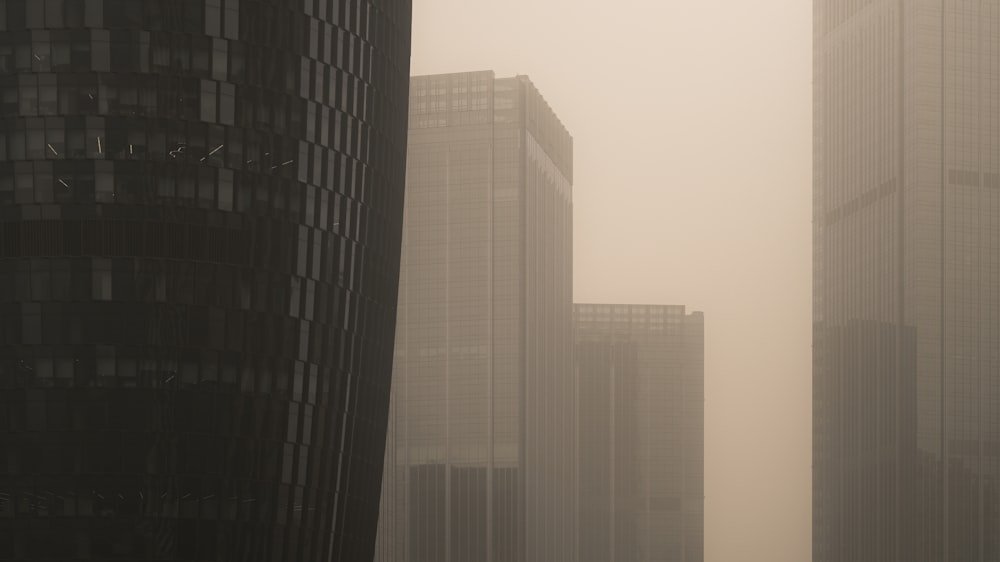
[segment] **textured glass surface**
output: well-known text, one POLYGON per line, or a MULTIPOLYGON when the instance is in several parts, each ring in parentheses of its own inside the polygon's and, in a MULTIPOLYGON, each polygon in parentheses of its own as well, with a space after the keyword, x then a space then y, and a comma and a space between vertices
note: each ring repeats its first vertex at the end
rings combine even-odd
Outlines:
POLYGON ((392 437, 387 448, 377 558, 380 562, 537 561, 574 561, 573 392, 571 323, 572 289, 572 228, 571 219, 572 139, 527 77, 497 79, 491 71, 412 78, 410 93, 410 129, 403 244, 393 383, 392 437))
POLYGON ((814 561, 989 561, 1000 556, 1000 179, 1000 4, 969 0, 815 0, 814 293, 814 561))
POLYGON ((574 310, 578 396, 579 561, 602 562, 613 560, 700 562, 704 560, 704 316, 699 311, 686 314, 684 306, 576 304, 574 310))
POLYGON ((406 0, 0 0, 0 560, 369 560, 374 543, 393 344, 405 159, 410 8, 406 0))

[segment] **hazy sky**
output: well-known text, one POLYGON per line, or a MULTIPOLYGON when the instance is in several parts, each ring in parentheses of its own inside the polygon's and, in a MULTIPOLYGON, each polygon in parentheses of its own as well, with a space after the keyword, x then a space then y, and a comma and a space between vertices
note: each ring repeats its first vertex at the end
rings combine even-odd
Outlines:
POLYGON ((706 313, 706 561, 711 562, 801 562, 810 559, 811 305, 811 2, 804 0, 721 0, 710 2, 667 0, 414 0, 412 71, 415 75, 493 69, 499 76, 528 75, 575 138, 575 301, 681 304, 706 313))

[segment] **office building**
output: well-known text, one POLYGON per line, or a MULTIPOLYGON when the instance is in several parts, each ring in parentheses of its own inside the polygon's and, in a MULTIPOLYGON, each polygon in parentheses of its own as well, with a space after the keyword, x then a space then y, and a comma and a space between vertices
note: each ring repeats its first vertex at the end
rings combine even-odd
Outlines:
POLYGON ((572 323, 572 138, 527 77, 496 78, 492 71, 413 77, 410 90, 410 127, 403 243, 393 382, 392 440, 387 447, 380 532, 376 560, 400 562, 526 562, 575 561, 572 323))
POLYGON ((640 561, 703 562, 704 553, 704 320, 702 312, 686 313, 684 306, 597 304, 575 304, 574 309, 578 395, 579 561, 584 562, 640 561))
POLYGON ((981 562, 1000 559, 1000 181, 1000 10, 994 2, 909 0, 814 1, 814 305, 813 532, 814 562, 920 562, 950 560, 981 562))
POLYGON ((393 345, 404 180, 410 21, 409 1, 147 0, 7 0, 0 3, 0 560, 71 560, 311 561, 371 559, 374 544, 393 345))

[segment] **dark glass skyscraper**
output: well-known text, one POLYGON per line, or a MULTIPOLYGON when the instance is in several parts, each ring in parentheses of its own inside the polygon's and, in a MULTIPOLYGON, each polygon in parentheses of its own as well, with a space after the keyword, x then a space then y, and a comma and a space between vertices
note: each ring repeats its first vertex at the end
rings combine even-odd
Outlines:
POLYGON ((575 562, 574 385, 572 362, 572 138, 528 77, 497 78, 492 71, 415 77, 411 80, 409 149, 399 303, 393 372, 393 436, 386 450, 386 468, 377 557, 378 562, 575 562))
POLYGON ((703 562, 704 558, 704 315, 699 312, 686 313, 684 306, 575 304, 574 311, 578 389, 578 422, 579 558, 580 562, 637 561, 703 562))
POLYGON ((0 560, 195 560, 200 561, 367 560, 374 544, 392 355, 402 215, 409 56, 410 3, 406 0, 0 0, 0 560))
POLYGON ((967 0, 815 0, 814 195, 814 562, 982 562, 1000 559, 1000 6, 995 2, 967 0))

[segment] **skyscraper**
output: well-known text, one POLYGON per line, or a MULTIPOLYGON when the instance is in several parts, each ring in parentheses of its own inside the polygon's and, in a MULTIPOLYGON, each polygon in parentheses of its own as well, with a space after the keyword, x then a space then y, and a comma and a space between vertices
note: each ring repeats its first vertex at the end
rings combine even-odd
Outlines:
POLYGON ((574 308, 578 394, 579 561, 584 562, 641 561, 701 562, 704 558, 704 322, 702 312, 686 313, 684 306, 576 304, 574 308))
POLYGON ((995 2, 967 0, 816 0, 814 68, 814 562, 911 562, 953 560, 980 562, 1000 558, 1000 161, 1000 6, 995 2))
POLYGON ((410 18, 409 0, 297 0, 5 0, 0 9, 0 560, 195 560, 199 561, 366 560, 374 547, 380 472, 389 395, 402 220, 410 18))
POLYGON ((377 560, 401 562, 518 561, 575 561, 572 323, 572 138, 527 77, 497 78, 490 72, 413 77, 410 90, 410 124, 405 213, 393 386, 392 438, 387 449, 377 560))

